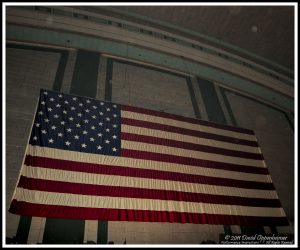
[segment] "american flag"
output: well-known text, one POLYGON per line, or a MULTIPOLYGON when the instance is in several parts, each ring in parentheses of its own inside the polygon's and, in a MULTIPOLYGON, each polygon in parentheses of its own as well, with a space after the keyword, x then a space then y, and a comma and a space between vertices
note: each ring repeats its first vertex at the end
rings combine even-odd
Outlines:
POLYGON ((288 221, 279 200, 253 131, 247 129, 232 127, 146 109, 128 106, 45 90, 41 90, 40 97, 31 133, 20 175, 12 200, 9 211, 16 214, 32 216, 82 219, 93 220, 166 222, 242 225, 288 225, 288 221))

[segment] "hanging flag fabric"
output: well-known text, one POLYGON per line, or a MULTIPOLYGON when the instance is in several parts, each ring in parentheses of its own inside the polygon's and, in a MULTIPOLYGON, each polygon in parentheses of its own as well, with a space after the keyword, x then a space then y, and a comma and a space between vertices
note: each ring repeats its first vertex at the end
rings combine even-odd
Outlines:
POLYGON ((12 200, 9 211, 16 214, 31 216, 84 219, 89 220, 167 222, 242 225, 288 225, 288 221, 279 200, 253 131, 247 129, 232 127, 146 109, 122 105, 45 90, 41 90, 40 97, 31 133, 20 175, 12 200))

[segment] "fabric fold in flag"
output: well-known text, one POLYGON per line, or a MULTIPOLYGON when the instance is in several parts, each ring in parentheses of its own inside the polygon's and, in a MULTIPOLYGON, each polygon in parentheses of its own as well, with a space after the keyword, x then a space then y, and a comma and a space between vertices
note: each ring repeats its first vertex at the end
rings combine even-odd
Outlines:
POLYGON ((18 215, 94 220, 136 221, 242 225, 288 225, 288 221, 277 194, 254 133, 248 129, 233 127, 156 111, 108 102, 46 90, 41 90, 38 104, 20 175, 10 206, 9 211, 18 215))

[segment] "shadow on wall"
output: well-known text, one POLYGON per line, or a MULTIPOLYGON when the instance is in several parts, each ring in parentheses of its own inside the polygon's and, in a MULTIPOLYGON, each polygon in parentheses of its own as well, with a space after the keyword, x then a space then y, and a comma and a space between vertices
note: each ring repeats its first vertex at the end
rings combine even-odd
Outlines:
POLYGON ((7 237, 6 238, 6 244, 18 244, 18 241, 16 236, 15 236, 11 238, 7 237))
MULTIPOLYGON (((6 244, 25 244, 20 242, 19 242, 16 236, 12 237, 13 238, 6 237, 6 244)), ((96 242, 92 241, 87 241, 87 242, 83 244, 97 244, 96 242)), ((108 242, 108 244, 115 244, 113 243, 115 242, 112 241, 108 242)), ((38 242, 35 244, 43 244, 39 242, 38 242)), ((126 239, 125 242, 122 244, 126 244, 126 239)))
MULTIPOLYGON (((20 242, 19 243, 16 236, 12 237, 13 238, 6 237, 6 244, 19 244, 20 242)), ((203 241, 199 244, 218 244, 215 241, 211 240, 205 240, 207 241, 203 241)), ((84 244, 97 244, 96 242, 92 241, 88 241, 84 244)), ((112 241, 108 242, 108 244, 115 244, 113 243, 115 242, 112 241)), ((125 239, 123 244, 127 244, 125 239)), ((38 242, 37 244, 43 244, 38 242)))
POLYGON ((199 244, 217 244, 215 241, 211 240, 205 240, 207 241, 203 241, 199 244))

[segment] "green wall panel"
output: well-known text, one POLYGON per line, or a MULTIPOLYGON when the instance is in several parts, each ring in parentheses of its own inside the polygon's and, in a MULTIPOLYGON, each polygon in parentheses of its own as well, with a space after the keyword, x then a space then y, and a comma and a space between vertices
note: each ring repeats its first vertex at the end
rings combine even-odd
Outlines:
POLYGON ((105 98, 104 96, 105 101, 111 101, 112 99, 112 86, 113 68, 113 64, 114 60, 110 58, 108 58, 107 61, 106 73, 105 90, 105 98))
POLYGON ((97 81, 99 61, 100 54, 92 52, 83 50, 79 50, 77 54, 76 62, 74 70, 70 92, 71 94, 75 94, 95 98, 96 94, 97 86, 97 81))
POLYGON ((219 100, 213 83, 202 79, 198 79, 198 84, 207 113, 208 117, 210 121, 223 124, 227 124, 226 119, 219 100))
POLYGON ((84 239, 84 226, 85 220, 67 219, 47 218, 46 221, 43 238, 43 244, 82 244, 84 239))
POLYGON ((19 222, 16 236, 16 240, 18 244, 27 244, 28 237, 31 224, 32 218, 31 216, 20 216, 20 220, 19 222))
POLYGON ((98 221, 98 225, 97 240, 97 244, 107 244, 108 242, 108 221, 98 221))

